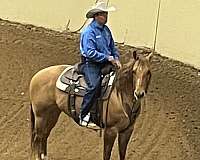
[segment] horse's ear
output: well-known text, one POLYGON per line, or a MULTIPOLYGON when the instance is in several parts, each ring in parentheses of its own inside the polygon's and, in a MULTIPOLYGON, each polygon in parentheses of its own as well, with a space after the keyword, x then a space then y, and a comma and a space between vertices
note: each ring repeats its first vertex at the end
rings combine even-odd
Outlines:
POLYGON ((151 53, 147 56, 145 57, 150 61, 153 56, 153 52, 149 52, 151 53))
POLYGON ((136 60, 138 59, 137 50, 134 50, 132 54, 133 55, 133 59, 136 60))

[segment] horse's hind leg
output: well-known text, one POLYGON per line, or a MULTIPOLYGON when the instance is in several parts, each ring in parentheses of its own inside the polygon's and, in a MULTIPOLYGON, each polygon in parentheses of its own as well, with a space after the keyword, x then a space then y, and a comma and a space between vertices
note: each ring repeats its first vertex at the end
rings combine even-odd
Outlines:
POLYGON ((42 113, 39 114, 35 116, 35 123, 34 132, 35 136, 33 141, 32 146, 34 160, 40 160, 45 159, 45 158, 47 155, 47 140, 52 128, 54 127, 57 121, 60 114, 60 110, 56 107, 49 106, 49 108, 42 113))

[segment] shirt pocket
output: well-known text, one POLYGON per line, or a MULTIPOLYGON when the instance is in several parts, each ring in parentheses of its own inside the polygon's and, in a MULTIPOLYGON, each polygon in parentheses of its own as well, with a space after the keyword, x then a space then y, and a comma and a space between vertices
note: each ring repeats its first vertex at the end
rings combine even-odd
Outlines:
POLYGON ((105 38, 107 46, 109 47, 110 45, 111 39, 111 35, 108 31, 105 31, 104 35, 105 33, 105 38))
POLYGON ((96 42, 97 50, 100 51, 102 50, 103 45, 103 41, 102 37, 103 39, 102 35, 96 35, 96 42))

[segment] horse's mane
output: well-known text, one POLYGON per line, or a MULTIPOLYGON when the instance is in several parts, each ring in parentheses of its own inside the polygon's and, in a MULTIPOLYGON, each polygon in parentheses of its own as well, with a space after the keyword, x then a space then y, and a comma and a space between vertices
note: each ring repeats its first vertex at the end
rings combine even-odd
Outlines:
POLYGON ((134 58, 133 60, 132 58, 128 63, 124 64, 122 68, 117 71, 116 77, 115 86, 117 90, 117 92, 126 91, 130 91, 128 90, 132 89, 132 87, 133 83, 132 85, 133 79, 132 72, 133 66, 135 62, 134 58))

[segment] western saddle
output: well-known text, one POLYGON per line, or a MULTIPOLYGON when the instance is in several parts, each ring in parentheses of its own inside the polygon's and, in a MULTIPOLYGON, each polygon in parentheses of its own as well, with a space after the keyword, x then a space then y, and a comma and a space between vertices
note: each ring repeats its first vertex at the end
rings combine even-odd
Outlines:
MULTIPOLYGON (((76 107, 76 98, 77 96, 82 97, 84 96, 86 91, 87 85, 85 81, 84 76, 80 71, 80 64, 75 64, 74 66, 70 66, 65 69, 61 74, 58 79, 56 83, 57 88, 63 91, 68 94, 68 102, 69 100, 68 109, 71 114, 71 116, 77 124, 79 124, 78 107, 76 107)), ((90 112, 91 114, 92 121, 96 124, 102 128, 103 128, 102 118, 103 106, 103 102, 109 99, 109 97, 111 93, 112 87, 115 77, 115 71, 113 66, 111 65, 106 65, 101 71, 102 75, 102 79, 100 95, 98 99, 97 98, 97 103, 94 103, 92 108, 90 112)))

